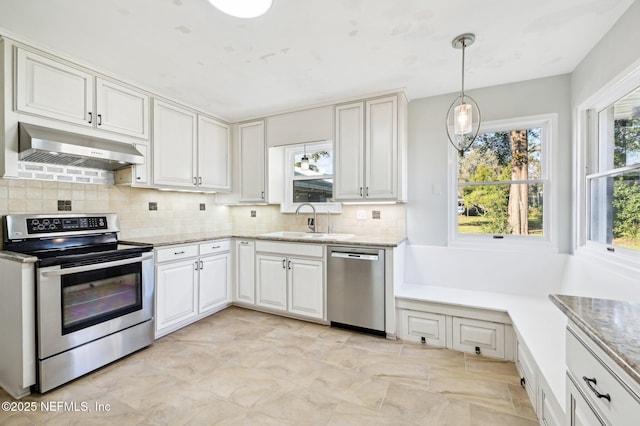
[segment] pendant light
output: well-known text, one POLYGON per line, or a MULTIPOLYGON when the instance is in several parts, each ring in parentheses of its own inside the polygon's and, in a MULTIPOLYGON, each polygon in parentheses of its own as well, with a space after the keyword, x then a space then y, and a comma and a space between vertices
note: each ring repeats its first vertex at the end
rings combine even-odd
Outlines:
POLYGON ((475 100, 465 94, 464 87, 465 48, 474 43, 475 39, 475 35, 471 33, 466 33, 455 37, 452 41, 452 46, 457 49, 462 49, 462 82, 460 95, 454 100, 449 109, 447 114, 446 123, 447 135, 451 144, 455 147, 461 157, 467 151, 475 140, 479 132, 481 117, 480 110, 475 100))
POLYGON ((239 18, 245 18, 245 19, 258 17, 266 13, 270 8, 272 4, 272 0, 209 0, 210 3, 219 10, 228 15, 239 18))
POLYGON ((309 170, 309 159, 306 154, 306 144, 304 144, 304 153, 302 158, 300 164, 301 169, 305 170, 309 170))

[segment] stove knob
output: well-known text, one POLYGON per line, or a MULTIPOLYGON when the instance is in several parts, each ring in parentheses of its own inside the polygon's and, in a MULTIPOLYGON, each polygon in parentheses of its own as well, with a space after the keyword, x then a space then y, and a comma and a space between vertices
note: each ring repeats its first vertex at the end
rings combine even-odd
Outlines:
POLYGON ((50 224, 50 223, 49 219, 43 219, 43 222, 42 222, 45 226, 50 224))
POLYGON ((45 228, 45 226, 43 225, 38 225, 37 228, 37 230, 44 230, 45 228))
POLYGON ((49 224, 49 229, 52 230, 56 229, 56 226, 52 224, 50 226, 49 224))

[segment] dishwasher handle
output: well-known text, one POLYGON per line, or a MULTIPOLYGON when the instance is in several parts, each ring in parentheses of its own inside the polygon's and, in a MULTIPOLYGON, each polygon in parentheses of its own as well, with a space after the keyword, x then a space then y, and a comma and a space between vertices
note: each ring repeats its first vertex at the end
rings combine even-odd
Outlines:
POLYGON ((380 257, 377 255, 373 255, 358 253, 351 253, 335 252, 331 252, 331 257, 336 258, 342 258, 347 259, 360 260, 377 261, 380 257))

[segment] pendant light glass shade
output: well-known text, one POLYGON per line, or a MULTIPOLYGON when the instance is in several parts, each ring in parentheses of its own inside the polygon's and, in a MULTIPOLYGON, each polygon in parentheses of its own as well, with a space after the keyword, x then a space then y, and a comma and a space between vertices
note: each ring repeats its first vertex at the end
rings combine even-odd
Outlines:
POLYGON ((480 109, 475 101, 464 93, 464 80, 465 48, 472 44, 475 40, 475 35, 468 33, 457 37, 451 42, 454 48, 462 49, 462 84, 461 93, 452 103, 447 113, 446 124, 447 135, 450 142, 456 149, 461 156, 468 150, 475 140, 479 132, 481 119, 480 109))
POLYGON ((306 155, 306 154, 302 157, 300 167, 304 170, 309 170, 309 159, 306 155))
POLYGON ((270 8, 272 4, 272 0, 207 0, 216 8, 224 13, 237 18, 256 18, 266 13, 270 8))

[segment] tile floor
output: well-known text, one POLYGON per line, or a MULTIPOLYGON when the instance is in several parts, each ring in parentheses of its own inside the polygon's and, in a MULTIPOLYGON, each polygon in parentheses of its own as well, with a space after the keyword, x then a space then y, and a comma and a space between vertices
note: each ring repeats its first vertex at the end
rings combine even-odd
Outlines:
MULTIPOLYGON (((37 411, 17 413, 0 410, 0 425, 55 424, 98 424, 237 425, 508 425, 538 425, 537 420, 513 363, 497 361, 477 356, 369 336, 239 308, 232 307, 158 340, 154 345, 48 393, 24 398, 19 402, 36 402, 37 411), (41 401, 55 407, 60 401, 62 410, 46 412, 40 409, 41 401), (74 403, 78 411, 69 410, 74 403)), ((13 400, 0 388, 0 402, 13 400)))

